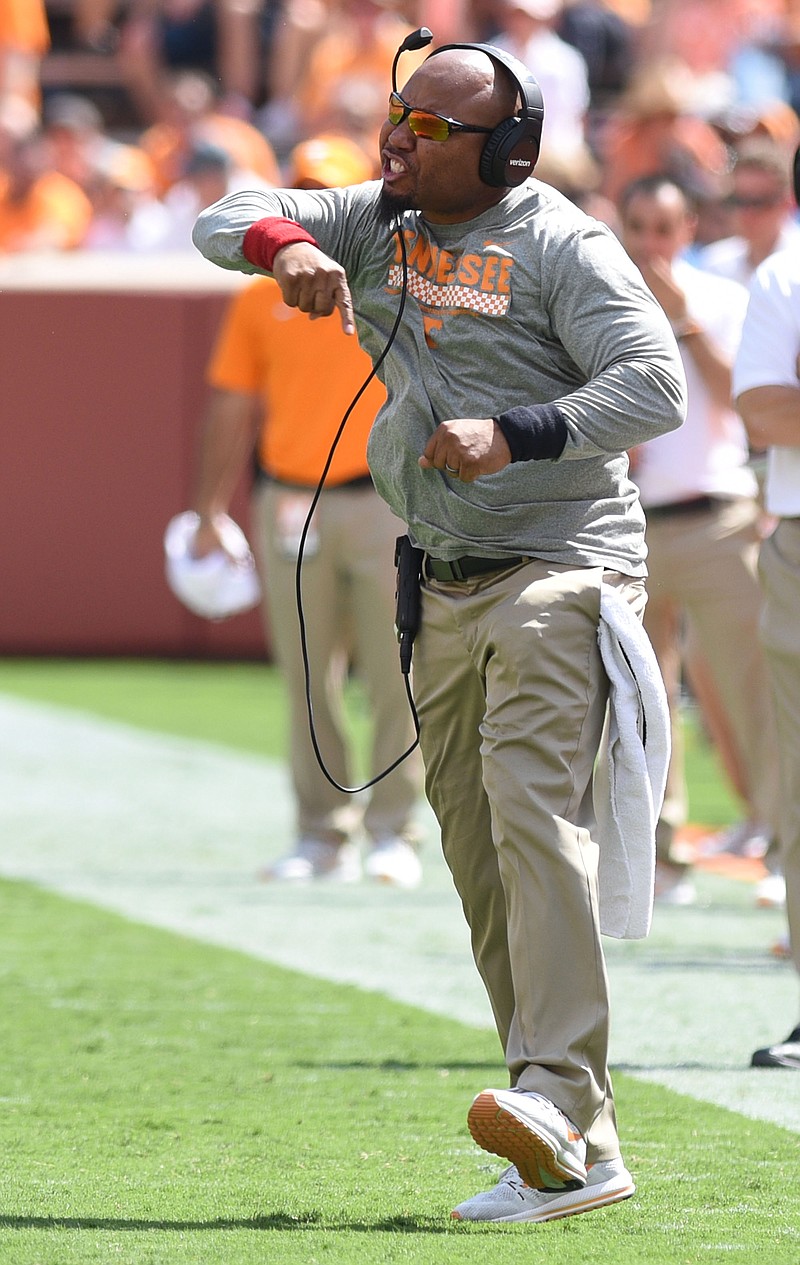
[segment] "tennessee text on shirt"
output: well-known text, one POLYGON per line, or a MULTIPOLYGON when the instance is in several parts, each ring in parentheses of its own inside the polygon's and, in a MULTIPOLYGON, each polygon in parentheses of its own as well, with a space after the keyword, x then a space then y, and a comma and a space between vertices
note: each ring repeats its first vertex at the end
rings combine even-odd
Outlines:
MULTIPOLYGON (((436 332, 442 328, 443 318, 446 314, 467 313, 496 317, 506 315, 510 300, 510 276, 514 261, 507 251, 490 241, 485 242, 482 253, 454 253, 438 246, 412 229, 405 229, 404 236, 406 245, 408 276, 408 293, 415 298, 422 312, 426 341, 431 348, 436 348, 436 332)), ((390 268, 387 292, 398 293, 402 287, 403 263, 400 243, 396 239, 395 258, 390 268)))

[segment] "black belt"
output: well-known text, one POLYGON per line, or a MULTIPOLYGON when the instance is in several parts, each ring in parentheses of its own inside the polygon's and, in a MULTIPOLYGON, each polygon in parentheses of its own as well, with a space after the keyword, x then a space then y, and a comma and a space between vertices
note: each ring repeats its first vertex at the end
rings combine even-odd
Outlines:
POLYGON ((708 496, 700 496, 685 500, 656 506, 644 507, 645 516, 649 518, 666 517, 687 514, 708 512, 721 506, 724 502, 724 498, 708 496))
MULTIPOLYGON (((370 474, 365 474, 334 484, 325 483, 324 491, 351 491, 363 489, 375 489, 370 474)), ((314 492, 317 484, 305 484, 293 483, 278 479, 259 468, 256 472, 256 477, 259 482, 265 482, 294 491, 303 492, 314 492)))
POLYGON ((426 576, 443 582, 454 581, 462 581, 476 576, 510 568, 524 563, 529 560, 524 557, 486 558, 485 557, 465 556, 449 561, 440 560, 426 554, 423 571, 426 576))

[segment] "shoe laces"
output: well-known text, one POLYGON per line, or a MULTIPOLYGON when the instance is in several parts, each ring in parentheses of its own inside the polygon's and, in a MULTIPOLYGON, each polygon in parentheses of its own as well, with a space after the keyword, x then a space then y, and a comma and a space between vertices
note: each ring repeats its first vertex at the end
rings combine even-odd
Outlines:
POLYGON ((498 1186, 504 1185, 513 1190, 516 1194, 521 1195, 531 1193, 532 1189, 522 1178, 518 1170, 515 1165, 510 1165, 500 1176, 497 1183, 498 1186))

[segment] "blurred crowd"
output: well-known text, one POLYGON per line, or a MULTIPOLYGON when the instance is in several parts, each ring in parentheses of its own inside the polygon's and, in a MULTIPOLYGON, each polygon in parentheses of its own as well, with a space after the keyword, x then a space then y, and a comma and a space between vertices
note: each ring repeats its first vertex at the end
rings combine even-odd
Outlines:
MULTIPOLYGON (((697 211, 697 247, 741 234, 742 216, 769 209, 737 198, 733 179, 738 157, 756 147, 765 164, 784 169, 800 137, 800 11, 791 0, 428 0, 196 0, 0 0, 0 253, 47 249, 190 250, 190 227, 201 208, 235 188, 288 183, 295 147, 310 140, 321 146, 339 184, 377 175, 377 137, 385 112, 393 55, 407 33, 423 22, 435 32, 435 43, 473 39, 495 42, 527 63, 541 83, 547 109, 538 175, 616 228, 620 193, 633 179, 653 173, 669 173, 690 193, 697 211), (109 83, 119 98, 109 118, 109 83)), ((429 50, 405 54, 400 73, 404 81, 429 50)))

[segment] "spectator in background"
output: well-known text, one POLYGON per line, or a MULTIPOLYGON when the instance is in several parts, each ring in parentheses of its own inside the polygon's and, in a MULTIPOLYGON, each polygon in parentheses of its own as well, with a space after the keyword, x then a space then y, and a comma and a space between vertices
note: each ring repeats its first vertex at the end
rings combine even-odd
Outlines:
POLYGON ((628 85, 635 61, 635 31, 633 26, 602 0, 573 0, 561 9, 556 30, 563 40, 575 47, 585 60, 590 96, 590 114, 602 117, 613 107, 628 85))
POLYGON ((595 161, 588 146, 584 145, 579 153, 565 154, 551 148, 541 156, 537 164, 537 178, 557 189, 588 214, 606 224, 616 232, 618 225, 616 206, 599 192, 602 178, 599 166, 595 161))
MULTIPOLYGON (((757 107, 745 108, 744 113, 749 117, 741 135, 737 138, 733 146, 735 151, 745 142, 751 140, 769 141, 783 149, 789 164, 796 145, 800 139, 800 118, 792 106, 781 100, 773 100, 757 107)), ((715 118, 714 122, 715 128, 720 126, 715 118)))
POLYGON ((77 183, 51 168, 46 140, 39 126, 36 109, 21 98, 8 99, 0 105, 0 254, 32 251, 72 249, 81 245, 91 220, 92 207, 88 197, 77 183))
MULTIPOLYGON (((291 773, 297 808, 297 838, 291 853, 263 870, 264 878, 280 881, 357 880, 362 870, 356 838, 362 825, 370 844, 364 868, 371 879, 412 889, 421 878, 413 816, 422 785, 419 755, 408 759, 372 789, 365 808, 331 785, 319 768, 310 739, 295 590, 299 536, 329 450, 346 409, 371 370, 367 355, 333 321, 312 321, 296 308, 285 307, 276 281, 264 277, 235 297, 228 311, 207 373, 211 392, 201 443, 194 506, 201 519, 195 549, 199 557, 219 546, 214 517, 226 511, 241 473, 257 445, 259 473, 254 495, 255 547, 264 586, 264 614, 276 659, 288 686, 291 729, 291 773)), ((373 720, 372 776, 387 768, 412 744, 414 735, 394 634, 394 545, 403 528, 373 488, 366 460, 367 434, 386 392, 375 378, 351 415, 332 462, 305 546, 302 575, 303 608, 307 627, 314 723, 324 761, 339 785, 352 786, 352 757, 344 732, 342 693, 350 662, 364 684, 373 720)), ((319 136, 299 146, 292 155, 293 184, 307 189, 357 183, 371 175, 371 166, 352 141, 319 136)))
POLYGON ((63 92, 47 97, 43 109, 43 123, 49 151, 49 162, 52 169, 68 177, 87 192, 93 181, 95 172, 104 152, 117 144, 105 132, 102 114, 91 98, 80 94, 63 92))
POLYGON ((784 96, 785 84, 778 59, 761 47, 784 11, 784 0, 663 0, 653 9, 653 16, 638 47, 641 66, 659 57, 676 58, 690 69, 694 81, 696 107, 706 118, 735 101, 756 105, 764 100, 784 96))
MULTIPOLYGON (((727 197, 719 204, 727 218, 727 230, 693 251, 692 261, 700 268, 747 286, 757 266, 775 250, 789 245, 799 235, 789 177, 791 157, 797 142, 800 122, 790 107, 777 102, 767 109, 741 109, 715 123, 735 156, 727 197)), ((728 730, 725 713, 716 696, 711 669, 706 658, 690 640, 688 655, 689 678, 712 738, 722 758, 728 776, 746 802, 747 777, 735 738, 728 730)), ((710 850, 761 855, 765 844, 763 828, 756 822, 744 820, 703 845, 710 850)), ((767 858, 771 875, 758 886, 758 902, 768 906, 781 906, 784 901, 783 879, 776 871, 778 860, 774 841, 767 858)), ((756 470, 763 454, 751 453, 756 470)))
POLYGON ((562 0, 500 0, 497 17, 500 30, 492 37, 491 42, 515 56, 533 72, 540 86, 546 106, 542 140, 542 153, 545 158, 550 151, 561 155, 568 163, 573 156, 578 160, 585 150, 585 122, 590 100, 587 66, 580 52, 560 38, 555 28, 562 10, 562 0))
POLYGON ((151 198, 140 201, 133 211, 125 236, 128 249, 143 253, 158 251, 188 251, 191 247, 191 234, 193 223, 200 211, 226 193, 251 182, 246 179, 242 182, 233 179, 233 165, 229 154, 223 149, 205 142, 197 142, 186 157, 183 175, 160 199, 151 198))
MULTIPOLYGON (((757 266, 774 251, 800 240, 790 180, 791 153, 797 141, 798 121, 788 106, 784 111, 750 112, 747 136, 736 141, 733 150, 735 156, 728 199, 729 232, 694 253, 693 260, 699 268, 747 286, 757 266), (766 123, 777 116, 787 122, 786 111, 795 121, 781 142, 766 137, 766 123), (792 138, 791 148, 787 150, 786 139, 792 138)), ((710 733, 732 782, 747 804, 748 773, 741 755, 740 745, 729 731, 724 707, 716 696, 712 671, 706 656, 691 642, 688 650, 690 683, 703 711, 710 733)), ((757 888, 757 901, 766 906, 783 906, 785 888, 780 873, 777 847, 764 833, 764 825, 749 817, 704 845, 707 849, 760 856, 769 844, 766 860, 770 873, 757 888)), ((760 454, 751 454, 757 468, 760 454)))
MULTIPOLYGON (((138 147, 120 144, 103 151, 96 165, 88 191, 93 207, 92 219, 83 242, 83 248, 88 250, 129 251, 139 248, 138 225, 163 217, 163 206, 155 196, 152 167, 138 147)), ((143 233, 143 240, 150 240, 143 233)))
MULTIPOLYGON (((400 43, 414 28, 396 5, 375 0, 342 0, 341 6, 329 10, 323 28, 311 43, 304 64, 295 59, 297 76, 293 81, 281 76, 284 95, 273 97, 262 125, 278 146, 285 147, 334 127, 340 131, 347 126, 341 109, 349 96, 360 103, 361 121, 357 138, 372 161, 378 150, 378 136, 386 115, 387 88, 394 56, 400 43)), ((405 54, 411 64, 420 64, 428 51, 423 49, 405 54)), ((282 55, 282 41, 280 27, 276 33, 274 59, 279 65, 282 55)), ((291 31, 291 38, 296 39, 297 31, 291 31)))
MULTIPOLYGON (((762 543, 758 565, 764 599, 761 635, 772 682, 777 719, 781 796, 780 844, 786 883, 786 899, 792 959, 800 975, 800 638, 800 355, 800 251, 796 242, 787 250, 775 253, 758 268, 751 285, 749 306, 734 369, 734 397, 753 446, 768 449, 766 507, 778 522, 773 533, 762 543)), ((800 1070, 800 1022, 784 1040, 753 1052, 752 1066, 800 1070)), ((800 200, 799 151, 794 165, 794 194, 800 200)))
POLYGON ((707 246, 697 257, 697 265, 707 271, 748 285, 756 268, 774 251, 787 248, 800 241, 800 229, 796 217, 796 206, 792 195, 790 169, 791 160, 785 149, 767 140, 750 140, 742 143, 736 155, 731 177, 730 204, 732 212, 732 234, 707 246))
POLYGON ((735 283, 700 272, 680 257, 693 236, 694 216, 684 191, 668 177, 652 176, 633 183, 622 194, 619 210, 622 241, 673 325, 687 377, 688 410, 683 428, 648 442, 632 453, 632 470, 646 512, 649 580, 644 622, 664 675, 672 715, 673 749, 665 800, 657 832, 657 899, 686 905, 696 898, 687 861, 676 846, 678 834, 688 819, 679 705, 686 621, 690 625, 708 664, 745 771, 748 817, 761 826, 765 844, 775 835, 777 748, 769 688, 758 636, 761 601, 756 574, 760 514, 755 477, 748 466, 748 446, 742 424, 731 406, 731 370, 746 305, 746 290, 735 283))
POLYGON ((269 139, 279 157, 283 159, 298 141, 300 129, 299 116, 295 98, 297 86, 305 75, 313 53, 326 31, 331 17, 328 0, 284 0, 281 10, 281 19, 267 54, 267 75, 270 91, 267 99, 258 115, 258 127, 269 139))
MULTIPOLYGON (((97 180, 101 189, 104 175, 121 192, 125 190, 128 196, 113 199, 113 206, 118 210, 128 203, 131 212, 119 240, 119 248, 139 253, 160 252, 182 252, 192 250, 191 233, 194 222, 201 210, 226 194, 239 190, 272 187, 251 172, 237 169, 227 149, 199 139, 191 147, 185 158, 182 175, 160 198, 154 195, 151 170, 149 181, 144 180, 141 162, 132 162, 132 155, 120 156, 120 162, 107 164, 97 180)), ((90 231, 87 244, 95 244, 95 231, 90 231)), ((140 149, 136 156, 143 156, 140 149)))
POLYGON ((138 142, 153 164, 156 190, 161 196, 184 175, 189 155, 196 144, 207 143, 226 150, 235 169, 250 173, 259 186, 280 183, 279 167, 272 146, 253 124, 222 113, 213 80, 200 71, 189 70, 176 73, 170 80, 163 97, 161 121, 145 129, 138 142))

